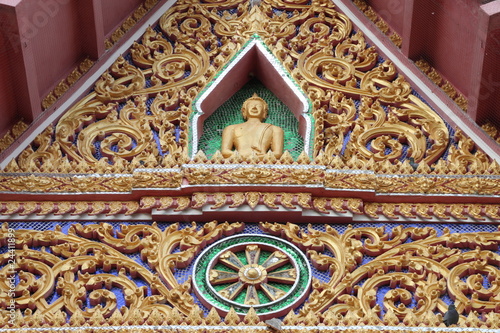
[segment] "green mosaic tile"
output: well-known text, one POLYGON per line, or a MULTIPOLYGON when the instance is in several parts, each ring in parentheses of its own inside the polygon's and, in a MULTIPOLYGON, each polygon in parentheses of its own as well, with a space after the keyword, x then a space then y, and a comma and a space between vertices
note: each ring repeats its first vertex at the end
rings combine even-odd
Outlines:
POLYGON ((247 292, 245 288, 234 300, 235 302, 240 304, 244 304, 247 292))
POLYGON ((259 301, 262 305, 263 304, 270 302, 270 299, 266 296, 264 292, 260 290, 259 289, 257 293, 258 295, 259 301))
POLYGON ((268 284, 279 289, 284 290, 282 291, 288 292, 292 287, 292 285, 283 284, 272 282, 268 282, 268 284))
POLYGON ((272 253, 272 252, 265 251, 261 251, 259 260, 259 264, 262 265, 272 253))
POLYGON ((243 264, 243 265, 247 265, 248 264, 245 252, 244 251, 240 251, 240 252, 235 253, 238 258, 243 264))

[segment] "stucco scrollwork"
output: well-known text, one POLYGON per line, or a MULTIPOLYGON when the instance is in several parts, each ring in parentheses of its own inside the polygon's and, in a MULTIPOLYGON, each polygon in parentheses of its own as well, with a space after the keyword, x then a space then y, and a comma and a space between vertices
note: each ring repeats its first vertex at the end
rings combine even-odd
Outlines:
MULTIPOLYGON (((14 271, 19 275, 20 282, 16 289, 16 309, 35 309, 48 318, 52 312, 63 310, 71 315, 78 312, 87 320, 97 312, 104 317, 110 317, 117 309, 117 292, 124 298, 125 306, 131 310, 125 316, 131 317, 135 309, 148 312, 155 310, 168 314, 173 307, 187 316, 196 308, 189 293, 190 281, 180 284, 173 275, 175 268, 182 268, 189 264, 205 245, 214 241, 225 235, 231 235, 243 228, 241 223, 218 223, 214 221, 197 230, 195 224, 190 228, 179 229, 178 224, 173 224, 163 231, 154 223, 150 225, 124 225, 117 233, 110 224, 72 225, 65 234, 60 228, 42 232, 34 230, 16 230, 15 256, 16 260, 14 271), (141 258, 150 268, 145 267, 127 255, 132 253, 139 253, 141 258), (55 291, 59 297, 57 301, 48 305, 45 299, 55 291), (32 248, 43 247, 39 252, 32 248), (44 251, 45 247, 50 248, 50 252, 44 251)), ((9 232, 5 224, 1 230, 1 239, 5 240, 9 232)), ((9 302, 5 293, 0 296, 1 303, 9 302)), ((9 266, 4 266, 1 274, 5 274, 9 266)), ((2 258, 7 261, 9 254, 5 253, 2 258)))
MULTIPOLYGON (((314 129, 313 156, 300 156, 297 161, 304 165, 312 161, 329 169, 366 169, 385 174, 486 174, 498 174, 499 167, 459 130, 452 139, 447 125, 411 88, 409 84, 389 60, 382 59, 375 48, 368 45, 362 32, 354 29, 349 18, 337 11, 332 3, 318 0, 311 3, 265 0, 254 6, 241 1, 205 2, 180 1, 163 15, 158 25, 150 28, 132 46, 129 53, 118 58, 96 83, 93 90, 72 107, 64 116, 42 133, 6 168, 6 172, 87 174, 130 173, 143 168, 181 168, 174 180, 165 182, 165 187, 176 187, 184 177, 192 184, 215 183, 251 183, 274 182, 277 178, 266 174, 262 169, 235 169, 230 171, 209 167, 222 155, 215 153, 212 161, 200 152, 194 157, 195 163, 208 164, 206 168, 181 167, 188 162, 187 154, 192 132, 188 125, 194 100, 256 34, 311 100, 314 129)), ((412 182, 402 178, 353 179, 342 178, 332 173, 314 172, 314 177, 307 177, 304 172, 292 170, 278 180, 287 184, 316 184, 326 178, 326 185, 389 192, 419 192, 412 182)), ((70 183, 62 179, 2 179, 3 191, 23 188, 16 183, 38 182, 54 191, 75 191, 113 189, 128 191, 135 187, 161 187, 161 177, 141 172, 127 185, 121 180, 112 184, 107 180, 95 179, 95 184, 88 178, 70 183)), ((459 184, 457 180, 447 180, 446 186, 425 187, 427 193, 472 191, 494 193, 483 181, 466 180, 459 184)), ((237 155, 230 161, 235 164, 244 163, 293 164, 293 160, 286 151, 280 159, 264 156, 259 160, 246 161, 237 155)))
MULTIPOLYGON (((367 320, 375 324, 418 326, 421 322, 433 326, 439 325, 440 318, 447 308, 447 296, 453 299, 467 326, 478 327, 487 320, 492 321, 498 306, 499 257, 497 253, 499 238, 499 231, 462 232, 455 233, 446 228, 407 226, 394 226, 389 230, 384 226, 339 228, 332 225, 303 227, 291 223, 283 224, 262 222, 258 225, 263 233, 286 239, 307 255, 315 269, 328 275, 312 279, 311 294, 298 313, 291 312, 283 319, 286 325, 347 325, 366 324, 367 320), (484 314, 482 319, 475 318, 475 312, 484 314)), ((107 223, 82 225, 78 224, 46 231, 15 229, 15 270, 20 279, 14 297, 16 306, 33 328, 46 321, 64 326, 68 315, 70 326, 106 322, 118 325, 140 325, 149 320, 148 325, 154 323, 200 325, 204 322, 218 325, 222 321, 212 313, 202 315, 189 292, 192 280, 178 281, 174 271, 186 268, 202 250, 222 237, 235 235, 246 230, 242 223, 218 223, 214 221, 203 225, 155 224, 127 224, 117 228, 107 223)), ((7 284, 0 282, 0 303, 7 304, 7 284)), ((5 243, 12 232, 5 223, 0 231, 0 240, 5 243)), ((225 325, 240 322, 234 311, 227 311, 225 325)), ((261 194, 254 192, 246 194, 246 199, 251 206, 261 194)), ((259 318, 250 310, 245 315, 246 320, 257 323, 259 318)), ((1 256, 4 264, 9 260, 9 252, 1 256)), ((8 267, 4 265, 0 273, 6 275, 8 267)), ((312 204, 322 206, 320 197, 312 204)), ((387 205, 387 214, 396 207, 387 205)), ((424 215, 425 206, 416 208, 424 215)), ((343 207, 354 206, 344 200, 343 207)), ((255 275, 249 271, 249 279, 255 275)), ((246 234, 249 239, 255 236, 246 234)))

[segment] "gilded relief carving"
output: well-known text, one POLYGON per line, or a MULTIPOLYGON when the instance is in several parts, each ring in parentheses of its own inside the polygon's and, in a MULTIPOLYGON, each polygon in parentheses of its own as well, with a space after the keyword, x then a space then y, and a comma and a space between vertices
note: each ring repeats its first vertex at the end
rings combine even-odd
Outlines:
POLYGON ((382 17, 378 15, 374 9, 370 6, 369 6, 365 0, 353 0, 353 3, 376 25, 383 33, 389 37, 389 38, 396 46, 401 47, 402 43, 402 39, 401 36, 391 29, 387 23, 382 17))
POLYGON ((495 162, 489 163, 484 153, 474 151, 470 139, 465 139, 464 144, 459 142, 458 146, 464 149, 452 149, 446 162, 441 160, 431 167, 424 163, 413 165, 408 162, 377 162, 373 159, 364 161, 354 156, 347 162, 338 157, 330 159, 323 154, 313 161, 303 158, 301 165, 293 161, 287 152, 274 164, 268 164, 274 160, 266 157, 255 164, 224 165, 216 155, 210 160, 200 154, 196 156, 192 163, 179 165, 168 155, 161 163, 162 169, 147 169, 157 163, 157 159, 152 155, 140 159, 134 158, 130 164, 122 157, 113 158, 118 164, 112 165, 102 160, 96 164, 96 171, 83 161, 76 163, 68 163, 65 159, 57 160, 53 165, 45 162, 52 154, 37 152, 31 155, 38 160, 23 164, 26 173, 16 173, 20 166, 14 162, 10 163, 0 176, 0 190, 6 192, 56 192, 74 193, 97 192, 129 192, 135 189, 146 188, 180 188, 183 180, 192 185, 211 184, 252 184, 315 185, 338 189, 361 189, 381 193, 475 194, 495 195, 500 193, 499 165, 495 162), (44 169, 45 174, 25 174, 29 172, 39 172, 44 169), (54 169, 64 171, 60 174, 55 173, 54 169), (351 168, 359 171, 350 172, 351 168))
POLYGON ((84 74, 90 70, 94 63, 90 58, 86 58, 78 64, 68 76, 68 77, 58 83, 54 89, 46 96, 42 99, 42 105, 41 105, 44 110, 50 108, 61 96, 67 92, 70 87, 76 83, 84 74))
POLYGON ((111 216, 122 217, 131 215, 146 214, 150 215, 154 212, 182 212, 193 209, 201 211, 205 208, 215 211, 219 210, 223 212, 228 208, 247 207, 254 211, 257 206, 261 209, 265 207, 271 210, 280 209, 317 212, 323 214, 324 219, 341 213, 347 219, 357 215, 365 216, 371 219, 377 219, 395 222, 406 220, 442 221, 485 222, 500 222, 500 204, 490 204, 464 203, 459 204, 437 203, 403 203, 367 202, 359 198, 314 196, 310 193, 268 192, 216 192, 212 193, 196 192, 189 196, 163 196, 159 197, 145 196, 136 201, 0 201, 0 214, 7 217, 19 215, 38 220, 42 217, 61 216, 65 215, 74 216, 111 216))
POLYGON ((443 78, 439 72, 431 66, 428 62, 423 59, 420 59, 414 63, 429 77, 429 79, 432 81, 444 91, 450 98, 454 100, 457 105, 465 112, 467 112, 468 102, 467 98, 456 89, 450 82, 443 78))
POLYGON ((13 128, 6 133, 1 139, 0 137, 0 152, 2 152, 6 149, 28 128, 28 124, 27 124, 22 120, 21 120, 13 126, 13 128))
MULTIPOLYGON (((152 310, 168 315, 173 308, 187 316, 196 308, 191 299, 189 281, 180 285, 172 274, 175 267, 185 267, 201 249, 206 242, 210 243, 224 235, 230 235, 244 227, 239 223, 227 224, 205 223, 201 231, 197 231, 196 227, 180 229, 174 224, 162 232, 155 224, 151 225, 123 226, 118 236, 114 234, 113 227, 108 224, 80 225, 75 223, 65 235, 60 229, 42 232, 31 230, 16 230, 16 270, 20 279, 15 300, 18 308, 29 313, 34 310, 47 319, 51 318, 50 314, 61 310, 71 314, 80 313, 85 322, 97 313, 104 318, 108 318, 117 311, 117 302, 115 294, 111 290, 112 286, 121 290, 125 297, 126 307, 131 310, 121 320, 132 320, 136 310, 151 312, 152 310), (130 258, 125 254, 139 253, 143 260, 148 263, 150 270, 130 258), (59 301, 47 306, 45 298, 54 290, 59 296, 59 301), (133 280, 141 280, 151 288, 153 295, 147 296, 146 287, 139 287, 133 280), (50 253, 31 249, 38 246, 50 247, 50 253), (86 309, 85 301, 90 300, 91 308, 86 309), (183 250, 173 253, 178 245, 183 250), (36 279, 37 275, 43 275, 43 279, 36 279), (115 276, 112 271, 119 272, 115 276)), ((7 226, 5 223, 1 232, 3 243, 7 238, 7 226)), ((1 297, 3 305, 8 299, 4 293, 1 297)), ((143 319, 139 313, 141 324, 143 319)))
POLYGON ((299 233, 299 226, 289 224, 285 226, 265 223, 261 226, 270 233, 282 236, 308 249, 312 262, 320 269, 329 269, 332 275, 331 280, 312 293, 308 302, 300 312, 302 316, 327 309, 334 314, 344 315, 350 312, 369 314, 381 312, 378 304, 374 308, 376 290, 382 285, 389 284, 391 289, 384 297, 383 305, 386 312, 391 312, 400 320, 406 318, 411 311, 416 318, 438 309, 443 313, 447 307, 442 302, 439 297, 448 291, 460 310, 476 311, 488 308, 493 312, 497 302, 492 297, 495 287, 482 294, 473 284, 479 285, 480 273, 497 272, 494 252, 488 252, 497 236, 485 234, 450 234, 446 231, 440 238, 432 228, 395 228, 390 235, 384 233, 384 229, 360 228, 349 228, 343 235, 339 235, 333 228, 326 226, 326 232, 318 232, 310 228, 308 233, 299 233), (361 257, 369 253, 377 258, 359 268, 361 257), (350 295, 356 282, 368 278, 354 293, 354 297, 350 295), (333 259, 317 252, 327 248, 334 254, 333 259), (414 296, 418 301, 417 309, 411 309, 407 307, 414 296), (464 255, 459 249, 464 246, 476 249, 464 255), (411 245, 403 245, 407 239, 412 239, 411 245), (467 283, 461 282, 464 275, 468 275, 467 283), (477 265, 470 262, 478 259, 477 265), (364 237, 370 241, 361 242, 364 237), (458 257, 463 261, 457 262, 458 257))
POLYGON ((106 49, 112 48, 114 44, 118 42, 126 33, 129 30, 141 20, 158 2, 158 0, 144 0, 134 12, 131 16, 127 17, 119 27, 111 34, 110 38, 105 40, 105 45, 106 49))
MULTIPOLYGON (((459 327, 497 327, 496 309, 498 305, 497 295, 499 231, 451 233, 447 228, 439 231, 431 227, 395 226, 389 231, 382 227, 349 227, 341 232, 329 225, 322 227, 309 225, 306 231, 298 225, 261 222, 261 233, 241 235, 248 240, 273 235, 280 238, 262 238, 264 242, 286 241, 295 244, 295 250, 307 254, 311 265, 319 272, 327 273, 312 280, 311 294, 299 311, 290 311, 283 320, 284 325, 311 326, 322 324, 327 326, 366 325, 440 326, 447 307, 445 300, 449 294, 461 315, 459 327)), ((45 231, 15 230, 15 269, 20 279, 15 298, 19 318, 13 327, 37 327, 43 325, 75 327, 85 325, 221 325, 221 318, 213 309, 202 314, 190 294, 191 278, 181 283, 176 280, 175 271, 186 268, 206 246, 225 236, 237 235, 246 228, 242 223, 213 223, 180 227, 177 223, 165 226, 133 224, 123 225, 117 230, 109 224, 74 224, 63 232, 61 228, 45 231), (50 300, 53 291, 57 297, 50 300), (141 259, 132 259, 137 254, 141 259), (123 299, 116 298, 123 293, 123 299)), ((221 250, 218 260, 222 265, 211 267, 210 283, 215 286, 222 284, 221 293, 225 295, 225 281, 243 281, 249 290, 255 285, 271 283, 262 277, 266 274, 286 287, 303 266, 293 266, 297 257, 284 248, 277 250, 274 245, 258 246, 249 244, 242 247, 234 246, 228 251, 221 250), (223 265, 234 267, 235 275, 223 265)), ((225 325, 251 324, 262 325, 255 309, 251 309, 241 317, 231 308, 225 316, 225 325)), ((269 285, 268 291, 271 299, 287 296, 278 289, 278 284, 269 285)), ((258 304, 257 293, 238 301, 247 306, 258 304)), ((0 231, 0 239, 4 245, 10 231, 5 223, 0 231)), ((0 301, 6 305, 7 284, 0 284, 0 301)), ((7 253, 2 256, 4 262, 9 258, 7 253)), ((10 327, 4 320, 2 327, 10 327)), ((5 266, 1 274, 7 274, 5 266)))
MULTIPOLYGON (((453 133, 436 113, 412 92, 411 87, 390 61, 381 59, 374 46, 369 48, 361 31, 354 31, 350 20, 327 1, 298 1, 262 0, 260 5, 239 1, 195 3, 181 0, 162 17, 158 26, 149 28, 124 56, 119 58, 96 83, 93 91, 35 139, 0 175, 0 192, 56 193, 73 194, 100 192, 134 193, 134 200, 0 200, 0 216, 39 220, 43 217, 80 216, 118 219, 157 214, 171 215, 196 212, 226 212, 230 210, 291 211, 321 218, 337 217, 378 221, 500 222, 500 205, 489 203, 382 202, 338 195, 345 190, 360 190, 367 197, 388 193, 500 195, 500 167, 481 151, 459 129, 453 133), (209 158, 201 151, 190 161, 186 155, 190 140, 189 118, 193 101, 251 38, 260 38, 311 99, 314 121, 314 155, 302 154, 295 162, 287 151, 278 157, 271 153, 247 157, 235 152, 227 161, 220 151, 209 158), (298 185, 296 191, 268 190, 264 185, 298 185), (144 189, 168 189, 177 195, 150 194, 139 196, 144 189), (226 184, 258 185, 249 190, 227 190, 226 184), (184 185, 195 187, 185 191, 184 185)), ((174 272, 190 267, 201 251, 221 238, 240 234, 245 224, 212 222, 181 227, 177 224, 127 224, 118 228, 105 223, 73 226, 46 231, 16 230, 16 271, 20 280, 15 292, 18 320, 12 325, 3 320, 0 326, 29 329, 45 325, 61 327, 136 325, 166 325, 159 330, 171 332, 171 325, 181 325, 175 330, 206 331, 196 325, 256 325, 247 331, 268 332, 253 306, 243 316, 231 308, 223 317, 213 309, 203 314, 191 292, 193 275, 179 282, 174 272)), ((446 294, 454 300, 461 315, 459 326, 498 328, 498 231, 453 233, 446 229, 441 233, 430 227, 398 226, 389 231, 381 227, 336 229, 331 225, 302 227, 296 224, 260 223, 261 232, 291 242, 310 259, 308 263, 327 278, 311 278, 311 293, 299 312, 290 311, 283 319, 283 325, 298 325, 289 331, 303 331, 300 326, 355 326, 362 332, 372 332, 365 325, 441 326, 446 294)), ((242 302, 252 306, 260 302, 251 285, 269 286, 264 275, 274 275, 275 281, 290 285, 299 270, 290 266, 280 273, 257 263, 256 247, 251 245, 240 251, 251 258, 234 283, 243 282, 251 294, 242 302)), ((280 300, 285 292, 271 286, 266 289, 270 299, 280 300)), ((224 269, 214 268, 213 285, 223 284, 224 269)), ((8 286, 0 281, 0 303, 6 308, 8 286)), ((111 38, 116 42, 133 22, 129 19, 111 38)), ((232 300, 243 295, 226 286, 221 293, 232 300)), ((8 243, 8 224, 0 230, 2 246, 8 243)), ((8 253, 3 253, 1 275, 6 277, 8 253)), ((147 10, 157 1, 149 0, 142 9, 147 10)), ((8 312, 0 309, 1 317, 8 318, 8 312)))
MULTIPOLYGON (((312 101, 314 121, 314 160, 322 160, 330 167, 336 167, 326 162, 339 157, 344 165, 354 169, 374 163, 388 161, 394 165, 403 164, 410 159, 418 166, 417 171, 425 173, 425 167, 447 173, 484 173, 492 162, 484 153, 475 150, 472 142, 453 148, 448 162, 443 160, 451 141, 449 131, 442 119, 413 93, 409 84, 389 60, 382 60, 374 47, 368 47, 361 31, 354 31, 350 20, 336 10, 331 2, 293 3, 267 0, 254 7, 240 1, 226 2, 223 10, 216 11, 220 3, 203 3, 179 2, 163 15, 157 27, 148 29, 124 57, 120 57, 96 83, 93 91, 77 103, 52 127, 47 128, 8 168, 9 172, 94 173, 130 173, 140 167, 158 168, 167 165, 179 166, 186 162, 190 131, 188 126, 192 102, 250 39, 259 37, 287 70, 312 101)), ((237 163, 244 159, 236 156, 230 161, 237 163)), ((267 160, 273 164, 279 162, 267 155, 267 160)), ((465 142, 469 139, 460 134, 459 142, 465 142)), ((233 180, 242 179, 238 173, 233 180)))
POLYGON ((493 139, 498 143, 500 143, 500 132, 497 127, 493 124, 489 122, 487 123, 482 125, 481 128, 493 139))

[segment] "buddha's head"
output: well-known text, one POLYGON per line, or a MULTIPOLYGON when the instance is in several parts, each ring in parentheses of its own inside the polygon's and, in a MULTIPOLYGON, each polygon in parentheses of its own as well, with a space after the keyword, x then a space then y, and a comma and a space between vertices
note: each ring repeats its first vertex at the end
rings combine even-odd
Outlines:
POLYGON ((267 103, 254 92, 254 95, 246 100, 243 104, 242 109, 242 114, 244 119, 246 120, 249 118, 258 118, 262 121, 267 117, 268 107, 267 103))

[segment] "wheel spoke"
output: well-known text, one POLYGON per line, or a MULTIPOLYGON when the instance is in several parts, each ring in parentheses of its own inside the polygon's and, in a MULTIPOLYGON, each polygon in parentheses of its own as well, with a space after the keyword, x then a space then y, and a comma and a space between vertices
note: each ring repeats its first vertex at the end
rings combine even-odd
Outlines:
POLYGON ((227 251, 221 255, 219 261, 226 266, 235 270, 239 270, 240 268, 244 266, 244 265, 236 255, 231 251, 227 251))
POLYGON ((217 285, 229 283, 233 283, 238 281, 239 277, 237 272, 230 272, 213 269, 211 269, 209 275, 209 280, 212 285, 217 285))
POLYGON ((257 290, 254 285, 249 285, 247 288, 247 292, 245 300, 245 304, 248 305, 256 305, 260 304, 260 303, 257 290))
POLYGON ((274 301, 282 297, 286 294, 286 292, 282 290, 270 285, 266 283, 262 283, 261 286, 261 288, 266 295, 270 300, 274 301))
POLYGON ((261 250, 258 245, 247 245, 245 251, 247 260, 249 265, 256 264, 258 264, 259 263, 260 255, 261 250))
POLYGON ((295 282, 297 275, 295 268, 291 268, 293 269, 289 269, 280 271, 268 272, 268 281, 276 282, 286 284, 292 284, 295 282))
POLYGON ((240 294, 244 287, 244 284, 240 281, 237 282, 219 291, 219 294, 228 299, 233 300, 240 294))
POLYGON ((282 266, 289 262, 289 259, 285 254, 280 251, 274 251, 276 252, 272 253, 262 265, 262 267, 266 268, 267 271, 272 271, 277 268, 282 266))

